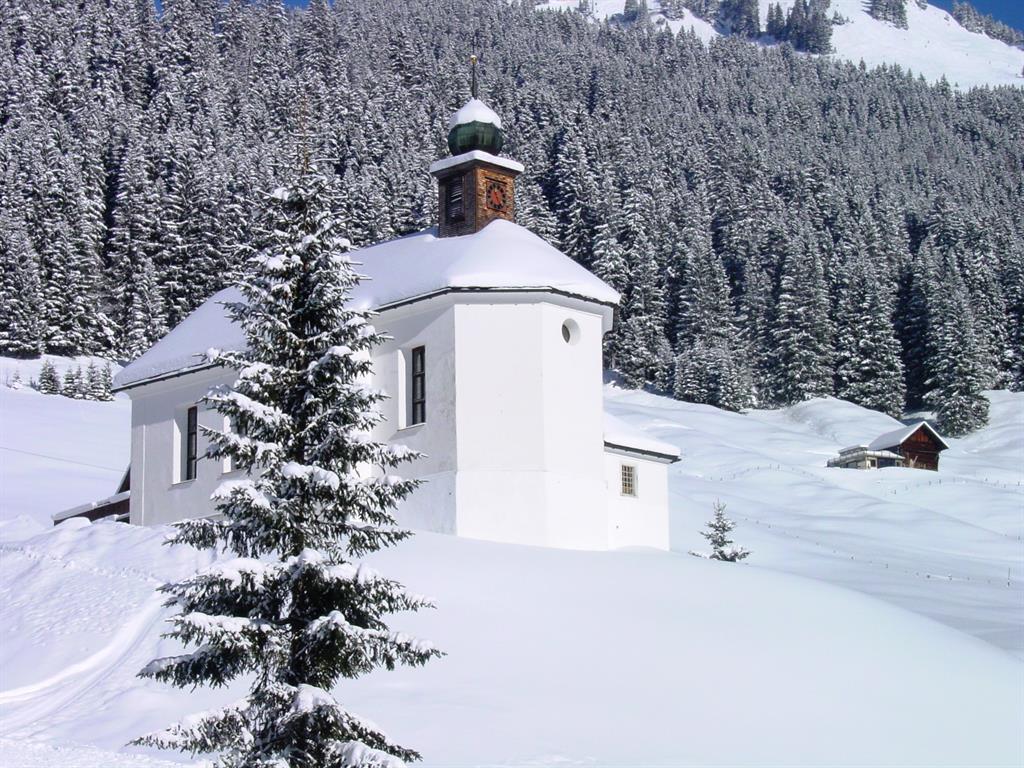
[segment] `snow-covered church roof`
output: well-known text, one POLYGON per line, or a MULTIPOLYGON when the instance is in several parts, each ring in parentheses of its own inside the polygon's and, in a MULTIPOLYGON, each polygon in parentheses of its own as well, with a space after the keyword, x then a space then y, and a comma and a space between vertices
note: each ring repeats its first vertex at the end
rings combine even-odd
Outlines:
MULTIPOLYGON (((538 291, 548 291, 609 305, 618 304, 619 293, 529 230, 499 218, 477 233, 459 237, 438 238, 434 229, 368 247, 351 254, 364 278, 352 293, 352 304, 358 308, 384 310, 396 305, 451 291, 538 291)), ((240 300, 239 292, 231 287, 214 295, 167 335, 117 375, 113 384, 120 388, 206 365, 205 353, 209 348, 240 349, 245 345, 242 330, 228 319, 222 303, 240 300)))

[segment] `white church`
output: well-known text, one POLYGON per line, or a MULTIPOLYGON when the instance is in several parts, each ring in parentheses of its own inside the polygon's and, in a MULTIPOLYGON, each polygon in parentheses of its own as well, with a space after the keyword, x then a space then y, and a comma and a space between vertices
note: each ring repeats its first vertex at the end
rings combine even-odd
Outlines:
MULTIPOLYGON (((404 444, 425 454, 402 473, 425 481, 395 512, 399 523, 409 528, 512 543, 595 550, 634 546, 669 548, 667 468, 680 457, 675 447, 650 438, 605 413, 603 399, 602 336, 612 328, 619 297, 616 291, 534 234, 514 223, 515 181, 523 166, 499 155, 503 141, 500 118, 475 97, 451 118, 448 141, 451 156, 431 164, 439 189, 439 227, 356 251, 352 256, 364 278, 351 300, 378 313, 373 323, 391 339, 375 351, 373 385, 390 393, 376 438, 404 444)), ((210 496, 220 483, 237 475, 227 463, 206 458, 202 425, 223 430, 225 417, 202 404, 210 387, 230 382, 234 372, 207 363, 206 350, 239 348, 245 342, 241 330, 227 318, 222 302, 241 297, 233 288, 216 294, 115 378, 115 388, 128 394, 132 404, 131 466, 117 497, 57 515, 98 517, 114 502, 134 525, 155 525, 216 513, 210 496)))

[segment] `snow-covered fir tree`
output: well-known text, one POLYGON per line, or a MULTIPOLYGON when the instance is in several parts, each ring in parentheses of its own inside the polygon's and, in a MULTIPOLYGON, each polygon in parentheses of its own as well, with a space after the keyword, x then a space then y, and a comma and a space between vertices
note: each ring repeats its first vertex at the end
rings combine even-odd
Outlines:
POLYGON ((836 316, 836 358, 835 362, 836 378, 835 390, 838 397, 898 418, 903 413, 905 396, 900 346, 892 330, 891 318, 892 312, 891 302, 884 292, 878 276, 871 268, 866 259, 857 253, 846 266, 846 281, 836 316))
POLYGON ((759 6, 757 0, 721 0, 718 13, 719 22, 727 29, 736 34, 751 38, 757 38, 760 34, 759 6))
POLYGON ((1 212, 0 217, 0 355, 23 358, 39 357, 43 350, 43 334, 42 319, 39 313, 41 300, 39 270, 37 257, 22 224, 7 212, 1 212))
POLYGON ((985 425, 988 421, 988 401, 981 391, 985 388, 985 375, 982 350, 979 345, 975 331, 974 313, 953 255, 948 254, 942 258, 936 276, 939 282, 932 295, 934 320, 929 329, 929 346, 933 359, 931 366, 932 375, 927 383, 930 389, 926 399, 936 411, 939 429, 945 434, 956 437, 967 434, 985 425))
POLYGON ((116 353, 125 359, 133 359, 143 352, 165 333, 162 301, 157 289, 155 261, 160 245, 157 232, 158 200, 149 170, 148 150, 139 137, 131 137, 124 152, 123 169, 114 205, 110 255, 113 280, 114 305, 117 309, 114 319, 117 330, 116 353))
POLYGON ((1024 49, 1024 31, 1013 28, 990 15, 982 13, 968 2, 953 0, 952 7, 952 15, 964 28, 974 32, 978 32, 1016 47, 1024 49))
POLYGON ((769 4, 765 32, 777 40, 790 43, 794 48, 812 53, 827 53, 831 51, 832 23, 827 14, 829 0, 795 0, 788 13, 784 13, 780 3, 769 4))
POLYGON ((907 29, 906 4, 907 0, 869 0, 868 7, 868 11, 871 16, 881 21, 887 22, 897 27, 907 29))
POLYGON ((185 580, 162 587, 176 611, 170 635, 194 649, 182 655, 154 660, 140 674, 182 687, 216 686, 249 674, 249 693, 240 701, 139 739, 140 743, 195 753, 217 752, 223 766, 287 765, 297 767, 388 766, 419 757, 414 750, 398 745, 370 723, 347 711, 332 693, 340 679, 358 677, 378 667, 423 663, 440 654, 430 644, 388 629, 386 616, 431 605, 358 561, 362 556, 400 542, 410 534, 396 527, 391 511, 416 485, 390 474, 389 469, 414 457, 413 451, 374 441, 369 433, 381 420, 378 404, 385 394, 367 387, 372 348, 382 341, 367 312, 347 307, 347 300, 359 277, 327 204, 325 179, 309 170, 270 196, 267 215, 240 287, 245 300, 227 307, 244 331, 249 349, 243 352, 214 352, 210 360, 238 372, 235 384, 212 391, 207 401, 231 423, 231 430, 209 431, 211 459, 229 458, 246 478, 225 481, 215 493, 221 518, 180 522, 173 543, 226 551, 225 558, 185 580))
POLYGON ((793 240, 782 264, 776 311, 772 332, 774 344, 773 386, 774 396, 778 404, 791 404, 832 393, 831 368, 831 333, 828 300, 823 269, 817 249, 804 234, 793 240))
POLYGON ((1013 389, 1020 390, 1024 387, 1024 242, 1007 244, 1004 257, 1004 293, 1006 302, 1007 322, 1007 346, 1009 381, 1008 385, 1013 389))
POLYGON ((83 373, 81 367, 69 367, 66 371, 63 378, 61 386, 61 394, 67 397, 75 399, 83 399, 83 373))
POLYGON ((746 362, 745 349, 734 323, 727 276, 720 259, 711 248, 710 218, 703 195, 694 195, 694 217, 679 238, 677 249, 676 277, 679 285, 676 306, 676 346, 680 351, 675 361, 673 392, 676 398, 738 411, 753 404, 752 375, 746 362))
POLYGON ((713 506, 713 517, 706 525, 707 530, 701 531, 701 535, 707 540, 712 550, 709 555, 702 555, 710 559, 731 562, 737 562, 749 556, 750 551, 735 545, 730 536, 735 527, 735 523, 725 515, 726 505, 717 499, 713 506))
POLYGON ((59 375, 54 365, 47 359, 42 364, 37 385, 39 393, 50 395, 61 394, 61 383, 59 375))
POLYGON ((85 372, 84 385, 87 399, 98 401, 113 401, 110 363, 106 363, 104 367, 99 366, 94 362, 90 362, 85 372))

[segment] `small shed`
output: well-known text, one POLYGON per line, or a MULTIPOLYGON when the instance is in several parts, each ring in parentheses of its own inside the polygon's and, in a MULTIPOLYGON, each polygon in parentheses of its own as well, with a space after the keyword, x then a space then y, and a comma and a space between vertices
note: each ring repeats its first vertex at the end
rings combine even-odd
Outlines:
POLYGON ((882 435, 869 443, 868 450, 879 451, 889 451, 900 454, 903 459, 903 465, 910 468, 938 471, 939 454, 950 447, 931 425, 924 420, 882 435))

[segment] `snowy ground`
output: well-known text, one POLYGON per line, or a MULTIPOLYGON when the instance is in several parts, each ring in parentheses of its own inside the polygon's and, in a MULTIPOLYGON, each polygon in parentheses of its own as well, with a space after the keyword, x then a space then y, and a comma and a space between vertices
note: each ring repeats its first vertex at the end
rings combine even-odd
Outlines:
MULTIPOLYGON (((114 493, 128 465, 130 434, 130 409, 128 399, 122 395, 112 403, 75 400, 59 396, 43 396, 28 387, 28 381, 38 378, 42 360, 25 361, 0 358, 0 521, 0 525, 23 516, 44 525, 49 524, 51 514, 87 501, 102 499, 114 493), (24 386, 16 390, 7 386, 16 374, 20 376, 24 386)), ((65 358, 46 356, 53 363, 61 376, 68 367, 87 366, 91 358, 80 358, 72 362, 65 358)))
MULTIPOLYGON (((993 393, 993 425, 946 451, 939 474, 904 469, 863 472, 823 468, 840 446, 863 441, 893 426, 890 419, 835 400, 816 401, 783 411, 738 415, 609 387, 606 398, 616 415, 683 450, 683 460, 672 468, 673 540, 678 552, 571 552, 491 544, 426 534, 378 558, 376 567, 437 598, 439 610, 400 620, 400 625, 436 642, 449 656, 422 669, 383 673, 342 687, 342 700, 424 753, 426 766, 528 765, 1020 765, 1024 760, 1024 664, 1007 650, 1022 656, 1021 536, 1024 526, 1024 394, 993 393), (746 565, 719 564, 687 556, 716 497, 740 520, 736 538, 755 551, 746 565)), ((5 768, 162 766, 185 757, 122 748, 130 738, 240 693, 179 692, 133 677, 146 660, 172 650, 159 636, 163 614, 152 589, 208 560, 209 555, 161 546, 165 532, 113 523, 44 525, 49 512, 111 491, 127 458, 127 410, 124 402, 97 404, 0 388, 0 445, 31 443, 35 456, 0 451, 0 722, 0 762, 5 768)))
POLYGON ((759 566, 822 580, 866 593, 957 628, 1024 658, 1024 393, 990 392, 992 425, 962 440, 948 439, 951 448, 940 456, 940 473, 894 467, 870 472, 824 467, 841 447, 864 443, 900 425, 889 417, 834 399, 815 400, 789 409, 739 415, 641 393, 610 389, 607 399, 611 412, 682 450, 683 460, 672 468, 673 548, 683 551, 702 546, 697 532, 718 498, 738 522, 737 540, 753 549, 759 566))
MULTIPOLYGON (((876 20, 867 13, 865 0, 831 0, 829 14, 836 13, 850 21, 833 27, 833 58, 855 62, 864 61, 870 68, 884 64, 897 65, 934 82, 945 76, 950 83, 965 88, 982 85, 1015 85, 1024 88, 1024 51, 983 35, 965 30, 943 9, 933 6, 922 9, 912 0, 907 1, 908 28, 904 30, 876 20)), ((719 34, 712 25, 684 10, 682 18, 666 22, 675 30, 682 28, 690 30, 706 42, 719 34)), ((623 0, 597 0, 593 3, 595 16, 603 17, 621 13, 624 5, 623 0)), ((541 7, 556 9, 576 9, 578 0, 552 0, 541 7)), ((761 23, 765 26, 769 4, 776 0, 760 0, 761 23)), ((649 3, 655 21, 662 21, 657 0, 649 3)), ((783 9, 788 12, 794 0, 780 0, 783 9)))

